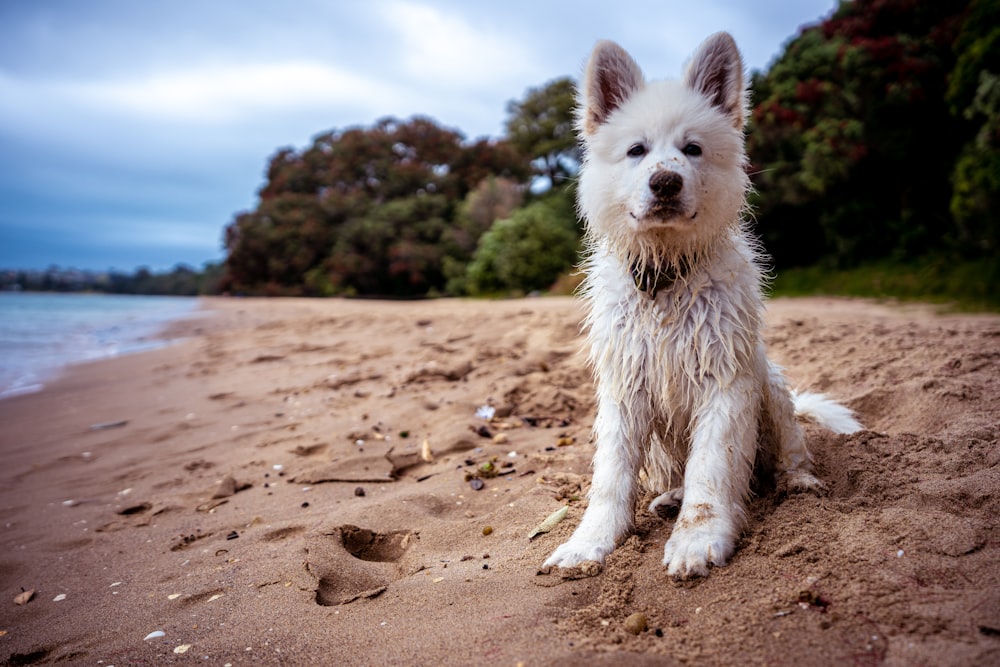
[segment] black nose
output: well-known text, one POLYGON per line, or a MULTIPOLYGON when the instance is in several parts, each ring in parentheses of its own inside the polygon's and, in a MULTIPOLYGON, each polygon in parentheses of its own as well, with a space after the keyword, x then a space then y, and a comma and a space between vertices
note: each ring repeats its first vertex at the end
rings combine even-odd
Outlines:
POLYGON ((649 186, 652 193, 660 200, 669 200, 677 196, 680 192, 683 186, 683 180, 681 176, 675 172, 663 170, 665 171, 659 171, 652 175, 649 181, 649 186))

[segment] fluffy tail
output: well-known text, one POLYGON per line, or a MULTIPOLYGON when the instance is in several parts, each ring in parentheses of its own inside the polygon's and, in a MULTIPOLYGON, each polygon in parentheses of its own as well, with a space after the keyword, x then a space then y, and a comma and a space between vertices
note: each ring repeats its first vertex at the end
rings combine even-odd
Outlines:
POLYGON ((836 433, 845 434, 853 433, 862 430, 863 426, 856 420, 852 411, 822 394, 811 392, 800 392, 792 391, 793 404, 796 416, 807 418, 836 433))

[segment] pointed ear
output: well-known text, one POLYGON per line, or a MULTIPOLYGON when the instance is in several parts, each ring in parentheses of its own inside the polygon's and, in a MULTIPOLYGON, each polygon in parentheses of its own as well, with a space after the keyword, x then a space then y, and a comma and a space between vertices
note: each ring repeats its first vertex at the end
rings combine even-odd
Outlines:
POLYGON ((641 70, 629 54, 616 43, 609 41, 601 41, 595 46, 586 68, 582 85, 578 95, 579 114, 578 125, 585 135, 593 135, 614 110, 620 107, 635 92, 644 86, 644 79, 641 70))
POLYGON ((687 86, 708 98, 713 105, 731 118, 733 125, 737 128, 742 128, 745 121, 746 109, 746 96, 742 58, 733 38, 727 33, 719 32, 707 38, 698 48, 686 70, 684 81, 687 86))

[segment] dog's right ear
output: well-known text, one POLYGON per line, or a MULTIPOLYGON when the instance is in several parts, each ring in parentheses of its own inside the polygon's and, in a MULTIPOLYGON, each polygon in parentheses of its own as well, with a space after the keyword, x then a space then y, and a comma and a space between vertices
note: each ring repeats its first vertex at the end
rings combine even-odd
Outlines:
POLYGON ((622 105, 636 91, 643 87, 644 81, 642 71, 630 55, 617 44, 611 41, 600 41, 595 47, 591 55, 585 71, 584 79, 579 95, 579 126, 585 135, 593 135, 613 111, 622 105))

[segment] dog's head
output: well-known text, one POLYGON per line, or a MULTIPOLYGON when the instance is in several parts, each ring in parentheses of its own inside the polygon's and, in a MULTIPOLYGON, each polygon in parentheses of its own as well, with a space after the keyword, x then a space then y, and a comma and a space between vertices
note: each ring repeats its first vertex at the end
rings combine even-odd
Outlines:
POLYGON ((743 130, 746 113, 746 94, 741 56, 732 38, 724 32, 710 36, 696 51, 681 80, 646 82, 638 65, 619 45, 605 40, 595 45, 578 92, 577 126, 584 146, 584 165, 581 174, 580 205, 592 234, 626 246, 650 246, 669 246, 677 250, 699 246, 739 223, 749 181, 746 175, 743 130))

